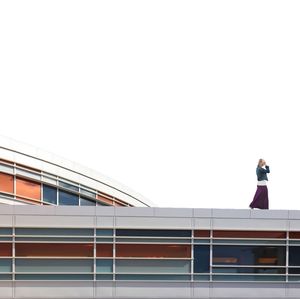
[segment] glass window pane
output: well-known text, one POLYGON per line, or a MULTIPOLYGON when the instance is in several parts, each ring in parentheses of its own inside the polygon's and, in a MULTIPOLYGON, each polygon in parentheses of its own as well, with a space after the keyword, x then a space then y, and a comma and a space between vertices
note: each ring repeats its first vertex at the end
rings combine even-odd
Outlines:
POLYGON ((111 199, 104 196, 102 196, 98 194, 97 197, 97 199, 103 203, 105 204, 103 205, 114 205, 114 203, 112 199, 111 197, 111 199))
POLYGON ((113 275, 105 274, 97 274, 96 276, 96 280, 113 280, 113 275))
POLYGON ((79 199, 78 195, 73 194, 59 190, 59 205, 71 205, 78 206, 79 204, 79 199))
POLYGON ((285 276, 274 275, 270 276, 272 275, 213 275, 212 280, 215 281, 285 281, 285 276))
POLYGON ((0 243, 0 256, 12 256, 12 244, 10 243, 0 243))
POLYGON ((213 264, 218 265, 266 265, 280 265, 284 266, 286 257, 285 256, 285 247, 277 246, 279 247, 263 246, 227 246, 213 246, 213 264))
POLYGON ((133 238, 129 238, 119 237, 121 238, 116 238, 116 242, 121 243, 160 243, 170 243, 174 244, 179 243, 189 243, 190 245, 190 239, 171 239, 167 238, 163 239, 163 238, 158 239, 154 238, 136 238, 138 237, 133 238))
POLYGON ((191 258, 191 245, 172 245, 150 244, 116 244, 116 256, 119 257, 162 257, 185 258, 191 258))
POLYGON ((96 202, 85 198, 82 198, 81 196, 80 201, 80 205, 83 206, 96 206, 96 202))
POLYGON ((14 193, 14 177, 11 175, 6 174, 2 173, 0 173, 0 191, 10 193, 14 193))
POLYGON ((41 281, 46 280, 44 281, 51 280, 64 280, 68 281, 81 280, 93 280, 93 275, 85 274, 17 274, 16 276, 16 280, 36 280, 41 281))
POLYGON ((213 237, 218 238, 218 237, 223 238, 266 238, 281 239, 285 239, 286 237, 286 232, 280 231, 230 231, 216 230, 214 231, 213 232, 213 237))
POLYGON ((10 259, 0 259, 0 272, 12 272, 12 260, 10 259))
POLYGON ((14 173, 13 168, 13 167, 7 165, 1 164, 0 165, 0 171, 3 172, 10 174, 13 174, 14 173))
POLYGON ((116 260, 116 272, 119 273, 158 273, 156 274, 165 273, 171 273, 175 274, 190 273, 191 271, 191 265, 190 260, 116 260))
POLYGON ((81 188, 80 191, 80 193, 90 197, 96 198, 96 193, 94 193, 85 189, 81 188))
POLYGON ((144 280, 163 281, 161 280, 168 281, 172 281, 176 280, 185 281, 189 281, 191 280, 191 276, 189 275, 173 275, 169 274, 167 275, 160 275, 154 274, 156 275, 146 274, 116 274, 116 280, 144 280))
POLYGON ((113 244, 97 244, 96 247, 96 256, 99 257, 113 257, 113 244))
POLYGON ((146 237, 144 236, 155 237, 191 237, 191 231, 189 230, 156 230, 138 229, 117 229, 116 231, 116 235, 119 236, 141 236, 146 237))
POLYGON ((113 271, 113 261, 110 259, 98 259, 96 262, 96 272, 99 273, 112 273, 113 271))
POLYGON ((228 268, 218 267, 219 268, 214 267, 212 272, 215 273, 248 273, 267 274, 285 274, 285 268, 250 268, 236 267, 238 268, 232 267, 226 267, 228 268))
POLYGON ((194 273, 208 273, 210 268, 210 247, 205 245, 194 245, 194 273))
POLYGON ((30 198, 37 200, 40 200, 41 196, 41 185, 38 183, 31 181, 19 178, 17 178, 16 181, 16 193, 18 196, 22 196, 30 198))
POLYGON ((77 191, 79 191, 79 187, 72 184, 67 183, 65 182, 59 181, 59 186, 61 186, 61 187, 75 191, 79 192, 77 191))
POLYGON ((0 228, 0 235, 12 235, 12 229, 10 228, 0 228))
POLYGON ((289 232, 289 238, 292 239, 300 239, 300 232, 289 232))
POLYGON ((87 260, 55 259, 16 259, 15 264, 16 262, 16 272, 49 272, 69 272, 73 273, 80 272, 93 272, 93 260, 87 260))
POLYGON ((97 229, 96 233, 98 237, 99 236, 113 236, 113 230, 111 229, 97 229))
POLYGON ((55 188, 45 185, 43 185, 43 201, 46 202, 51 203, 57 205, 57 188, 55 188))
POLYGON ((33 173, 26 170, 21 169, 17 168, 16 171, 16 173, 21 175, 24 176, 38 180, 40 180, 41 179, 41 175, 39 174, 33 173))
POLYGON ((16 256, 31 257, 35 256, 38 257, 49 256, 49 257, 53 256, 58 257, 93 257, 93 244, 74 244, 52 243, 17 243, 15 246, 16 256))
POLYGON ((71 229, 65 228, 16 228, 16 235, 35 235, 56 236, 71 236, 69 237, 76 236, 93 236, 94 234, 94 230, 92 229, 85 229, 75 228, 77 229, 69 228, 71 229))
POLYGON ((289 265, 292 266, 300 266, 300 247, 296 246, 290 246, 289 249, 289 265))
POLYGON ((0 274, 0 280, 4 280, 11 281, 12 279, 12 275, 6 274, 0 274))

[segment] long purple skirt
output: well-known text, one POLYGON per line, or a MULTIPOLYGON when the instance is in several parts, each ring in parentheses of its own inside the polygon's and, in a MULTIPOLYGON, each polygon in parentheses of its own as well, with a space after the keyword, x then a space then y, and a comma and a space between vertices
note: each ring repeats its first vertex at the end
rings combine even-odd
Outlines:
POLYGON ((257 186, 257 189, 255 194, 253 200, 250 205, 250 208, 267 209, 269 208, 268 191, 268 190, 267 186, 257 186))

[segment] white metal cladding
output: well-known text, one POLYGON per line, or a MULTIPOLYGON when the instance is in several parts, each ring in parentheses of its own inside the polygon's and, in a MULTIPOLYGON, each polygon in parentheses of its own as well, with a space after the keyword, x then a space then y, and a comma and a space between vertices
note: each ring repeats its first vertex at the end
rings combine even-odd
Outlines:
POLYGON ((66 179, 86 186, 108 194, 126 202, 134 206, 153 206, 154 204, 140 194, 117 182, 95 171, 68 160, 62 158, 37 148, 0 136, 0 158, 10 161, 28 166, 66 179))
MULTIPOLYGON (((99 228, 124 229, 129 228, 168 229, 251 230, 258 228, 265 231, 277 230, 282 231, 300 231, 300 215, 299 211, 218 210, 210 209, 188 209, 104 207, 64 207, 56 206, 52 207, 30 206, 4 206, 0 207, 0 227, 36 228, 49 227, 72 228, 99 228), (145 219, 144 223, 139 219, 145 219), (250 226, 246 229, 246 223, 250 226)), ((163 298, 167 299, 176 298, 201 298, 205 299, 236 298, 242 299, 259 298, 300 298, 300 282, 230 282, 164 281, 77 281, 16 281, 0 281, 0 298, 46 298, 67 299, 80 298, 84 299, 99 298, 121 298, 125 299, 134 298, 163 298)))

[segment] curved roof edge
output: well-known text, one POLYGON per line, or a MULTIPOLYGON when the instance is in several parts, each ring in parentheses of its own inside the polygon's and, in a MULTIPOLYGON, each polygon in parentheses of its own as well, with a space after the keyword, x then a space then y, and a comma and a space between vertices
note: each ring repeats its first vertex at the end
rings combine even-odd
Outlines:
MULTIPOLYGON (((57 155, 34 146, 0 135, 0 149, 8 150, 9 151, 26 156, 30 158, 45 162, 64 169, 73 172, 77 174, 96 181, 109 187, 119 192, 118 193, 126 195, 126 198, 119 197, 119 199, 123 200, 136 206, 154 206, 154 203, 140 194, 132 190, 126 186, 90 168, 57 155), (132 201, 128 202, 128 197, 132 199, 132 201)), ((21 161, 15 161, 19 163, 21 161)), ((29 167, 33 165, 27 165, 29 167)), ((0 157, 1 158, 6 158, 4 157, 0 157)))

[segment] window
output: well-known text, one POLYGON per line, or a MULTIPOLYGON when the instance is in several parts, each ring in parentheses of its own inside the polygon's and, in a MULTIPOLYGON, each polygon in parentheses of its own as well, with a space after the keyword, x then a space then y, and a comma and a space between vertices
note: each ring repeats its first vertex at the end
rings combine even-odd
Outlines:
POLYGON ((51 243, 16 243, 15 248, 16 252, 16 256, 23 257, 64 257, 93 257, 93 244, 73 244, 51 243))
POLYGON ((40 200, 41 196, 41 188, 40 184, 35 182, 24 179, 18 178, 16 180, 16 194, 19 196, 21 196, 37 200, 40 200))
POLYGON ((164 280, 165 281, 190 281, 191 278, 190 275, 181 275, 161 274, 163 275, 155 274, 156 275, 150 274, 116 274, 116 280, 145 280, 160 281, 164 280))
POLYGON ((113 261, 110 259, 98 259, 96 262, 96 272, 99 273, 112 273, 113 271, 113 261))
POLYGON ((210 268, 210 247, 205 245, 194 245, 194 273, 208 273, 210 268))
POLYGON ((41 281, 46 280, 44 281, 53 280, 62 280, 66 281, 83 280, 93 280, 93 275, 91 274, 59 274, 55 273, 57 274, 16 274, 16 280, 36 280, 41 281))
POLYGON ((96 202, 85 198, 83 198, 81 196, 80 201, 80 205, 83 206, 95 206, 96 204, 96 202))
POLYGON ((203 237, 208 238, 210 237, 210 231, 208 230, 195 230, 194 233, 194 237, 203 238, 203 237))
POLYGON ((116 273, 139 273, 146 274, 154 273, 159 274, 166 273, 181 274, 190 273, 191 269, 191 265, 190 260, 138 260, 133 259, 129 260, 116 260, 116 273))
POLYGON ((11 272, 12 272, 12 260, 10 259, 0 259, 0 273, 11 272))
POLYGON ((79 191, 79 187, 72 184, 71 184, 64 182, 60 181, 59 183, 59 187, 60 186, 64 188, 74 191, 78 191, 77 192, 79 191))
POLYGON ((57 205, 57 189, 46 185, 43 185, 43 201, 46 202, 51 203, 57 205))
POLYGON ((300 266, 300 247, 294 246, 290 246, 289 249, 289 265, 292 266, 300 266))
POLYGON ((94 230, 92 229, 87 229, 81 228, 83 229, 77 228, 76 229, 70 228, 16 228, 16 235, 34 235, 55 236, 66 236, 70 237, 81 236, 93 236, 94 234, 94 230))
POLYGON ((191 258, 191 245, 172 245, 150 244, 116 244, 116 257, 147 257, 151 258, 155 257, 160 258, 158 257, 173 258, 191 258))
POLYGON ((14 177, 11 175, 6 174, 2 173, 0 173, 0 191, 10 193, 14 193, 14 177))
POLYGON ((141 236, 146 237, 144 236, 155 237, 191 237, 191 231, 189 230, 156 230, 136 229, 138 230, 132 229, 117 229, 116 231, 116 235, 119 236, 141 236))
POLYGON ((59 205, 73 205, 78 206, 79 204, 79 199, 78 195, 76 195, 66 192, 59 190, 59 205))
POLYGON ((213 246, 213 264, 216 265, 271 265, 284 266, 286 258, 285 253, 285 247, 281 247, 255 246, 213 246))
POLYGON ((113 200, 109 198, 105 197, 107 196, 97 195, 97 199, 103 203, 107 205, 114 205, 113 200))
POLYGON ((93 260, 65 259, 16 259, 16 272, 47 272, 45 273, 54 272, 68 272, 72 273, 81 272, 93 272, 93 260))

